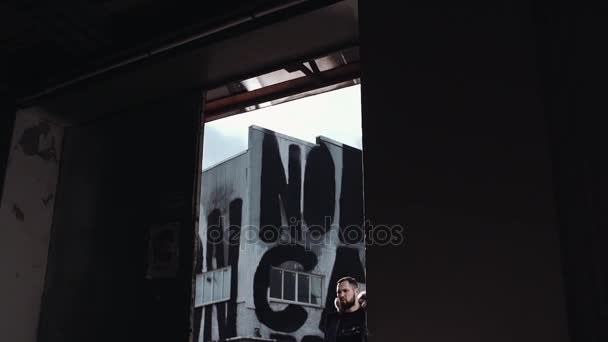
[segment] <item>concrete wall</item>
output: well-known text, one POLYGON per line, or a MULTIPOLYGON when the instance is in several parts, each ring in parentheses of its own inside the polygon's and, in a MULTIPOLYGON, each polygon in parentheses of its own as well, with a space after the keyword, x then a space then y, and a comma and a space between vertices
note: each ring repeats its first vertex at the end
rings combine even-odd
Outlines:
POLYGON ((370 303, 367 320, 375 341, 566 341, 568 336, 553 196, 551 164, 536 69, 534 31, 529 5, 509 2, 462 2, 444 1, 391 4, 360 1, 363 133, 366 215, 375 224, 398 224, 407 226, 407 246, 367 246, 368 285, 370 303))
POLYGON ((47 257, 56 193, 63 135, 63 129, 60 125, 53 123, 47 113, 39 109, 31 108, 17 112, 9 153, 0 208, 0 301, 0 330, 3 340, 19 342, 35 342, 47 262, 47 257))

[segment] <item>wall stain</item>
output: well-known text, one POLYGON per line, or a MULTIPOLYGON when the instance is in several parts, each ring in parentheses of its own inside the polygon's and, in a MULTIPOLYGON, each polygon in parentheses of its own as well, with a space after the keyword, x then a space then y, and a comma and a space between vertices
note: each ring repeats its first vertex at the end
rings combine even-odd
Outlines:
POLYGON ((18 204, 13 204, 12 211, 15 216, 18 220, 23 222, 25 218, 25 216, 23 212, 17 205, 18 204))
POLYGON ((45 207, 47 207, 50 201, 54 198, 54 194, 52 193, 50 193, 47 197, 43 198, 42 201, 45 207))
POLYGON ((55 139, 51 135, 50 145, 47 147, 40 146, 43 139, 47 139, 50 133, 50 123, 42 122, 38 124, 25 129, 19 140, 19 144, 26 155, 31 156, 37 156, 46 161, 57 161, 55 145, 55 139))

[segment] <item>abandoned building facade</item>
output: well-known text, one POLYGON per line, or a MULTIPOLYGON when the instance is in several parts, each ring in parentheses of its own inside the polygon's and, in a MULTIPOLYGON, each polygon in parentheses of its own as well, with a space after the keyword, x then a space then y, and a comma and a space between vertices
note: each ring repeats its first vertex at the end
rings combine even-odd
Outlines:
POLYGON ((365 256, 363 224, 362 159, 361 150, 318 136, 315 144, 299 140, 252 125, 249 129, 248 150, 203 171, 200 209, 199 246, 197 254, 194 329, 194 341, 214 341, 237 337, 255 337, 268 339, 298 341, 323 341, 323 313, 333 309, 336 281, 343 276, 353 276, 365 285, 365 256))

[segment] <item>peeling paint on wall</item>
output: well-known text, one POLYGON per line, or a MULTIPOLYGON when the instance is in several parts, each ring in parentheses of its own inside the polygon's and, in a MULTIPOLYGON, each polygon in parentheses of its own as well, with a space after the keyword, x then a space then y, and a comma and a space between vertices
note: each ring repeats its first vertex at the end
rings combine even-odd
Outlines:
POLYGON ((0 285, 0 309, 3 317, 11 317, 11 320, 0 320, 3 341, 35 342, 38 325, 38 317, 45 276, 49 239, 54 207, 54 195, 56 190, 59 167, 60 153, 57 149, 63 139, 63 128, 47 120, 48 114, 36 109, 27 109, 17 112, 8 160, 2 198, 0 205, 0 268, 0 275, 4 280, 0 285))
POLYGON ((23 212, 18 206, 17 204, 13 204, 12 211, 16 219, 23 222, 25 220, 25 216, 23 212))
POLYGON ((21 135, 19 141, 19 145, 24 153, 29 156, 37 156, 47 161, 57 161, 55 146, 55 136, 51 135, 51 126, 49 122, 42 121, 25 129, 21 135))
POLYGON ((43 198, 42 199, 43 204, 46 206, 48 206, 52 199, 53 201, 54 197, 54 193, 51 193, 49 194, 43 198))

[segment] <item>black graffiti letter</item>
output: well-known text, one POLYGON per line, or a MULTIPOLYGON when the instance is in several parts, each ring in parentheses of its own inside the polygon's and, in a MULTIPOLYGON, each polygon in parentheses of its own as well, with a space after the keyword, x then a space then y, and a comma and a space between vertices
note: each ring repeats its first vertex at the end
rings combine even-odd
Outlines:
POLYGON ((308 154, 305 172, 304 197, 304 218, 311 232, 324 234, 330 229, 333 218, 335 206, 335 168, 333 159, 327 147, 323 143, 313 148, 308 154), (331 223, 328 227, 326 222, 331 223))
POLYGON ((300 146, 292 144, 289 147, 288 181, 286 197, 287 201, 286 210, 289 222, 290 232, 293 241, 301 241, 301 207, 300 203, 301 197, 302 179, 301 175, 302 171, 301 164, 301 157, 300 146))
MULTIPOLYGON (((242 199, 235 199, 229 203, 229 214, 228 245, 225 249, 224 230, 220 210, 216 209, 212 210, 207 219, 207 237, 206 260, 207 271, 224 267, 230 265, 231 267, 231 273, 230 298, 227 302, 204 306, 204 315, 203 340, 208 342, 211 338, 211 321, 213 312, 212 308, 215 306, 217 313, 217 321, 218 333, 220 340, 236 336, 237 330, 236 325, 237 319, 236 302, 238 287, 238 265, 242 216, 242 199), (226 249, 228 253, 227 258, 225 257, 226 249), (215 268, 213 265, 213 259, 215 259, 215 268)), ((195 311, 195 318, 200 322, 203 309, 198 307, 195 311)), ((195 325, 194 337, 198 337, 200 329, 195 325)))
POLYGON ((300 240, 301 208, 300 204, 301 192, 301 158, 300 147, 296 145, 289 145, 289 162, 288 166, 289 178, 289 185, 287 183, 276 136, 267 133, 263 138, 262 153, 261 183, 260 218, 260 229, 259 236, 261 240, 268 243, 278 241, 282 225, 281 214, 281 207, 285 208, 287 219, 287 225, 293 226, 292 235, 295 239, 300 240))
POLYGON ((347 147, 343 147, 343 163, 340 202, 340 221, 339 238, 342 243, 353 244, 362 242, 364 234, 363 229, 363 190, 362 167, 362 151, 347 147))
POLYGON ((270 271, 271 267, 278 266, 284 262, 289 261, 295 261, 302 265, 305 271, 309 271, 313 269, 317 263, 317 258, 315 254, 299 245, 277 245, 266 252, 262 257, 254 276, 254 299, 255 311, 259 321, 273 330, 291 333, 297 330, 306 322, 308 315, 305 309, 300 306, 291 304, 281 311, 273 311, 270 306, 267 299, 267 293, 270 283, 270 271))
POLYGON ((228 262, 231 267, 231 275, 230 298, 227 304, 227 310, 226 333, 228 337, 233 337, 237 336, 237 313, 236 309, 237 305, 236 301, 238 292, 238 265, 240 245, 240 240, 242 216, 242 205, 243 201, 240 199, 231 200, 229 207, 230 208, 229 213, 230 223, 229 230, 228 262))

